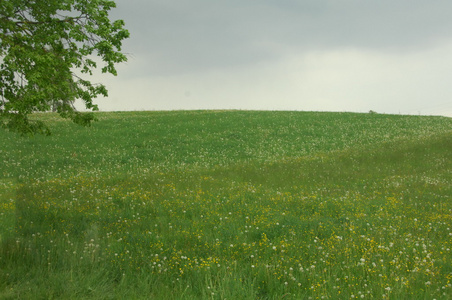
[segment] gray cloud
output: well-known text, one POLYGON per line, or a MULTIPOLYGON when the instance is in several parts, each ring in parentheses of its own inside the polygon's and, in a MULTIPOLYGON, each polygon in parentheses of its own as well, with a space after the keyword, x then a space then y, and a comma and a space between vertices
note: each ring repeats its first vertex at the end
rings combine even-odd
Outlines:
POLYGON ((132 37, 124 43, 124 51, 131 54, 129 62, 118 67, 120 76, 109 81, 111 99, 103 105, 108 109, 172 109, 217 108, 342 110, 360 111, 372 109, 388 112, 417 112, 418 106, 427 110, 433 106, 452 110, 452 92, 446 79, 452 75, 451 60, 448 54, 452 48, 452 2, 443 0, 434 1, 390 0, 369 1, 363 0, 215 0, 117 0, 118 8, 111 13, 113 18, 124 19, 132 37), (131 98, 124 102, 119 99, 126 97, 131 98))
POLYGON ((372 1, 228 1, 192 0, 188 1, 130 0, 125 3, 118 3, 119 7, 115 13, 118 17, 125 19, 132 33, 131 40, 127 42, 127 50, 144 61, 147 69, 156 74, 167 74, 225 67, 233 65, 250 64, 262 61, 278 59, 289 51, 296 52, 335 47, 350 47, 374 49, 381 51, 409 51, 451 38, 452 28, 452 20, 449 15, 452 10, 452 1, 390 1, 384 0, 372 1))

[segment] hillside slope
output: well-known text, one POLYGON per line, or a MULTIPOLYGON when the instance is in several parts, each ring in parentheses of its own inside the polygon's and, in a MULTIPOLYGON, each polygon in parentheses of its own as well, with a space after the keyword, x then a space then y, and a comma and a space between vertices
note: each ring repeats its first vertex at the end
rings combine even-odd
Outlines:
POLYGON ((341 113, 225 111, 176 111, 157 112, 98 113, 98 122, 91 128, 77 127, 50 114, 35 115, 52 122, 54 136, 22 138, 1 131, 0 198, 0 298, 117 299, 316 299, 358 298, 411 299, 449 299, 452 295, 452 118, 341 113))

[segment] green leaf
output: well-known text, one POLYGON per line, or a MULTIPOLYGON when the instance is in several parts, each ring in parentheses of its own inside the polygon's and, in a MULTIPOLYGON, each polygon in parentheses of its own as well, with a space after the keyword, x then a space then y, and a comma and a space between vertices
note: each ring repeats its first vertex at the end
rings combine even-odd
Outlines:
POLYGON ((74 74, 91 75, 96 68, 100 67, 102 72, 117 75, 115 64, 126 61, 127 57, 121 51, 122 41, 129 37, 129 32, 124 28, 125 24, 123 20, 109 20, 109 11, 116 6, 115 1, 101 0, 57 0, 35 1, 11 0, 0 2, 0 123, 4 128, 24 134, 33 133, 49 134, 48 128, 43 124, 30 121, 28 116, 34 112, 46 111, 55 107, 56 103, 64 103, 56 108, 63 118, 68 118, 78 124, 88 126, 94 119, 93 115, 78 113, 71 104, 77 99, 82 100, 88 110, 94 111, 98 108, 93 102, 98 95, 107 96, 106 86, 93 84, 87 79, 74 74), (101 63, 97 60, 92 56, 99 56, 101 63))

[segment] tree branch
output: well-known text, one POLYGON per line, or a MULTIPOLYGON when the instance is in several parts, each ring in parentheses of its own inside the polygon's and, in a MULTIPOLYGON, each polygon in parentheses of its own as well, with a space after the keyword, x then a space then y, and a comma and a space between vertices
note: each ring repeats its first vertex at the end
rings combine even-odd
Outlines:
POLYGON ((32 21, 28 20, 24 21, 12 21, 17 25, 27 24, 35 25, 39 25, 53 23, 53 22, 60 23, 72 23, 79 20, 83 19, 82 15, 78 17, 66 17, 65 19, 61 19, 57 20, 53 19, 49 21, 32 21))

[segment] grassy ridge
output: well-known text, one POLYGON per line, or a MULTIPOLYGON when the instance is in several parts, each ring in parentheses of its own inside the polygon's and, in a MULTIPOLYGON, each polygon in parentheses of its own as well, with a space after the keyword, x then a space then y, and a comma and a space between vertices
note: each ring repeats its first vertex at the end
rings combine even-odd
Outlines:
POLYGON ((172 112, 102 113, 94 127, 88 130, 54 119, 54 115, 40 115, 53 121, 55 135, 49 138, 37 137, 26 140, 2 132, 1 200, 0 297, 84 298, 231 299, 299 299, 305 297, 333 299, 361 298, 428 299, 447 299, 451 296, 452 264, 452 204, 450 200, 452 193, 452 122, 449 118, 337 113, 189 111, 172 112))
POLYGON ((91 129, 80 128, 59 119, 56 115, 48 114, 39 116, 52 122, 53 137, 45 139, 39 136, 26 141, 18 140, 14 135, 2 133, 4 163, 0 167, 0 173, 5 177, 18 177, 46 178, 67 176, 92 169, 97 169, 101 172, 122 172, 128 169, 145 168, 168 170, 179 168, 198 166, 204 167, 221 166, 248 161, 262 162, 301 157, 308 155, 402 139, 416 138, 450 130, 450 118, 379 115, 375 114, 278 112, 243 112, 187 111, 185 112, 158 112, 106 113, 98 114, 99 121, 91 129), (23 167, 16 168, 14 164, 20 160, 23 167))

